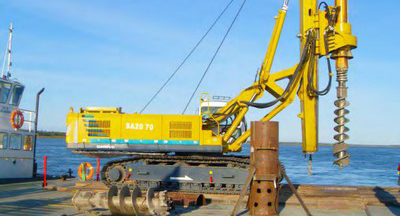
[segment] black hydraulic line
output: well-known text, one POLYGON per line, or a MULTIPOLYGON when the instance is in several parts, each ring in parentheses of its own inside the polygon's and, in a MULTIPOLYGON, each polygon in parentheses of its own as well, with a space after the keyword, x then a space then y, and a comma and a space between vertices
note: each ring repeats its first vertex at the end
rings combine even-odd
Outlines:
POLYGON ((328 4, 325 2, 320 2, 318 6, 318 9, 320 9, 323 4, 327 10, 328 7, 328 4))
MULTIPOLYGON (((211 115, 215 118, 216 117, 222 116, 225 116, 224 120, 225 119, 229 117, 229 116, 233 114, 233 111, 237 105, 236 101, 235 103, 234 103, 227 108, 227 110, 229 110, 227 114, 219 113, 218 112, 211 115)), ((210 120, 215 121, 211 119, 213 118, 208 118, 208 120, 210 120)))
POLYGON ((270 107, 274 105, 280 101, 284 98, 291 88, 295 79, 299 74, 299 73, 302 69, 305 63, 308 59, 308 54, 312 41, 312 35, 310 31, 307 36, 307 40, 306 41, 305 46, 301 55, 300 61, 294 72, 293 76, 290 79, 288 84, 283 93, 279 97, 272 101, 265 103, 258 103, 242 101, 246 104, 249 106, 262 109, 270 107))
POLYGON ((328 20, 328 28, 325 30, 324 37, 325 52, 326 52, 325 56, 327 61, 328 71, 328 76, 329 80, 327 85, 323 90, 319 91, 314 87, 314 63, 315 59, 316 43, 316 35, 314 38, 312 46, 310 61, 309 65, 312 65, 309 67, 308 80, 308 84, 307 89, 308 95, 312 97, 321 96, 328 94, 331 88, 332 78, 333 75, 330 61, 329 56, 328 32, 330 32, 334 25, 334 19, 332 15, 329 10, 328 4, 325 2, 321 2, 318 7, 320 9, 323 4, 325 7, 326 13, 326 17, 328 20))
POLYGON ((141 113, 144 111, 161 91, 180 69, 185 63, 197 48, 202 42, 208 34, 216 24, 229 7, 232 3, 235 0, 231 0, 219 15, 201 38, 194 47, 184 59, 181 63, 170 76, 167 80, 155 94, 142 109, 140 112, 141 113))
MULTIPOLYGON (((225 120, 230 119, 231 119, 234 114, 233 111, 237 105, 237 103, 233 103, 229 108, 226 108, 229 110, 227 114, 217 113, 212 114, 213 117, 224 116, 225 116, 222 120, 218 121, 221 122, 225 120)), ((207 121, 207 125, 211 125, 213 126, 217 125, 217 121, 216 121, 212 118, 207 118, 206 121, 207 121)), ((232 119, 232 123, 236 118, 236 115, 235 118, 232 119)), ((224 130, 226 129, 225 127, 224 130)))
POLYGON ((311 47, 310 55, 309 56, 308 71, 307 75, 308 75, 307 89, 306 90, 308 94, 310 97, 314 97, 318 95, 316 90, 314 87, 314 82, 313 84, 314 76, 314 64, 315 60, 316 44, 316 37, 314 34, 314 32, 311 32, 312 36, 311 47))
MULTIPOLYGON (((328 94, 331 88, 332 78, 333 74, 330 61, 329 54, 328 34, 331 32, 331 28, 333 28, 334 24, 334 19, 332 15, 329 10, 328 4, 325 2, 321 2, 318 8, 319 8, 323 5, 325 5, 326 14, 330 28, 329 28, 325 30, 324 37, 325 55, 327 62, 328 70, 328 74, 329 78, 327 86, 323 90, 319 91, 314 88, 313 79, 314 79, 314 75, 313 71, 314 69, 314 65, 312 62, 312 68, 308 68, 310 69, 309 73, 307 90, 309 95, 312 96, 322 96, 328 94)), ((314 47, 312 51, 313 53, 311 61, 313 62, 314 60, 315 50, 315 46, 317 45, 313 44, 314 47)))
MULTIPOLYGON (((331 65, 329 57, 328 38, 327 34, 324 35, 324 40, 326 53, 325 57, 326 57, 328 68, 328 76, 329 78, 327 86, 323 89, 324 90, 319 91, 314 88, 313 79, 314 74, 311 70, 309 73, 308 91, 310 96, 322 96, 328 94, 331 88, 333 72, 332 71, 331 65)), ((311 57, 314 58, 314 56, 311 57)))
POLYGON ((329 9, 329 7, 327 3, 325 2, 320 2, 319 6, 318 4, 318 9, 320 9, 323 4, 325 7, 326 13, 326 17, 328 20, 329 27, 330 26, 334 26, 334 22, 335 20, 329 9))
POLYGON ((219 45, 213 56, 208 65, 201 78, 191 96, 184 109, 182 113, 183 114, 185 113, 189 105, 198 89, 205 76, 209 70, 209 69, 223 44, 233 26, 237 19, 242 9, 247 1, 248 0, 244 0, 228 29, 219 45))
MULTIPOLYGON (((226 119, 226 123, 227 124, 223 125, 223 127, 219 133, 221 132, 225 132, 226 128, 228 128, 228 126, 232 125, 227 123, 229 120, 233 122, 232 116, 230 116, 230 117, 226 119)), ((222 126, 221 124, 220 126, 222 126)))

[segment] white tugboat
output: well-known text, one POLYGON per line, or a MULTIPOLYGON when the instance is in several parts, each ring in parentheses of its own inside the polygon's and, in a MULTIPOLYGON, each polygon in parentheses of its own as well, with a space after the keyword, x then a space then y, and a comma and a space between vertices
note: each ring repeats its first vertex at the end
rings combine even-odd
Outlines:
POLYGON ((0 179, 33 178, 36 172, 35 156, 37 124, 37 116, 39 96, 43 91, 44 89, 38 92, 36 103, 36 111, 32 111, 19 108, 20 103, 24 92, 24 85, 15 79, 11 79, 10 69, 12 64, 11 63, 12 32, 13 28, 11 23, 9 30, 9 38, 0 79, 0 179), (4 69, 7 61, 7 70, 4 74, 4 69))

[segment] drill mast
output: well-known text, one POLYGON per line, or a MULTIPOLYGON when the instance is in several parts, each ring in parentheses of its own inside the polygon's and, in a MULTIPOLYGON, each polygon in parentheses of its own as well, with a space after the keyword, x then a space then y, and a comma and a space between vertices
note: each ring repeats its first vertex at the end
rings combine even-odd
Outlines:
MULTIPOLYGON (((331 85, 330 81, 333 74, 330 68, 329 57, 336 60, 337 79, 338 83, 337 92, 338 99, 334 104, 339 108, 334 112, 338 116, 334 121, 339 125, 334 128, 338 133, 334 138, 338 141, 334 146, 334 154, 337 158, 334 163, 341 167, 349 163, 349 154, 345 152, 349 146, 343 142, 349 138, 345 133, 349 129, 344 125, 349 121, 344 116, 349 112, 344 108, 348 106, 346 80, 347 82, 348 61, 351 57, 350 50, 356 48, 357 42, 355 36, 351 35, 351 27, 347 20, 347 0, 335 0, 335 6, 328 6, 325 2, 319 3, 315 0, 300 0, 300 62, 293 67, 289 69, 274 73, 270 72, 288 8, 289 1, 285 0, 276 18, 276 23, 267 52, 259 73, 259 79, 243 91, 215 114, 205 123, 204 128, 213 127, 235 113, 236 117, 231 126, 223 135, 223 139, 226 143, 250 108, 248 107, 267 108, 276 105, 261 121, 269 121, 292 102, 297 92, 301 105, 301 111, 299 115, 302 121, 302 146, 304 154, 312 154, 318 150, 318 96, 327 94, 331 85), (318 59, 324 56, 327 58, 329 70, 329 84, 324 90, 318 91, 318 59), (267 103, 256 103, 263 95, 265 90, 277 99, 267 103), (283 79, 289 79, 289 83, 285 89, 279 86, 276 82, 283 79), (324 4, 325 10, 320 9, 324 4)), ((249 130, 233 142, 227 145, 227 151, 240 151, 243 143, 251 135, 249 130)))

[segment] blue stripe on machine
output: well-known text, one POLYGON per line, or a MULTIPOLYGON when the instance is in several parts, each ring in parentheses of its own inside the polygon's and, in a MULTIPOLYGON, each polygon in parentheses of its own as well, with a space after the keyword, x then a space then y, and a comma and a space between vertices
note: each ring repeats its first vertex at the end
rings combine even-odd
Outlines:
POLYGON ((169 145, 167 144, 176 145, 199 145, 199 141, 197 140, 142 140, 122 139, 101 139, 91 138, 89 143, 96 144, 144 144, 160 144, 169 145))
POLYGON ((86 127, 99 127, 99 124, 85 124, 86 127))
POLYGON ((127 140, 128 142, 126 143, 131 144, 157 144, 160 142, 157 140, 127 140))
POLYGON ((90 143, 97 144, 110 144, 111 142, 111 140, 109 139, 104 139, 90 138, 90 143))

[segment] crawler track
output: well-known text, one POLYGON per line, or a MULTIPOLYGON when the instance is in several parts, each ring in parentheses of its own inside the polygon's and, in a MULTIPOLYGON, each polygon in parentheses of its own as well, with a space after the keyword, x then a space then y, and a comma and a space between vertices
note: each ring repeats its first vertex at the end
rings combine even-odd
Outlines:
POLYGON ((193 193, 204 193, 227 194, 239 194, 244 181, 237 181, 226 183, 223 182, 224 179, 219 178, 215 176, 215 182, 210 182, 209 178, 191 181, 171 181, 163 179, 155 179, 150 175, 148 179, 139 179, 135 178, 136 173, 129 172, 134 164, 142 163, 141 169, 145 169, 147 165, 156 166, 162 173, 164 169, 168 176, 167 166, 180 166, 196 170, 205 168, 210 170, 227 169, 233 171, 242 177, 247 174, 250 161, 250 158, 245 156, 181 156, 159 155, 138 155, 134 157, 127 159, 111 161, 104 165, 101 172, 101 176, 103 181, 107 186, 116 185, 120 187, 127 185, 132 186, 137 185, 142 188, 154 187, 158 190, 179 191, 183 191, 193 193), (117 180, 112 178, 110 172, 115 172, 116 168, 122 177, 117 180))

